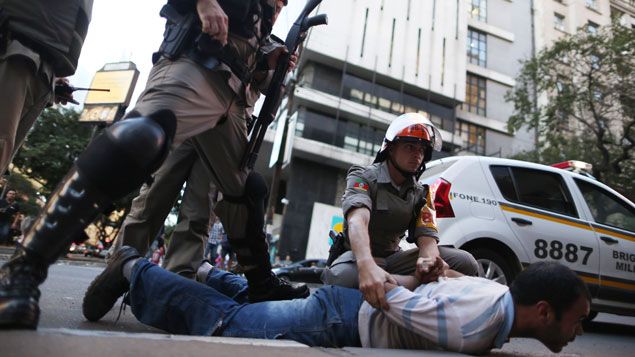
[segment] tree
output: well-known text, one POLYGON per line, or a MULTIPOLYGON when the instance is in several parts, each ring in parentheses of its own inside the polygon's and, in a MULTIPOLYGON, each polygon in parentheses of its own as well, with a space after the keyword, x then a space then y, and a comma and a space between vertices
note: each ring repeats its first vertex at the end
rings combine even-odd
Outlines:
POLYGON ((66 174, 75 160, 87 145, 91 137, 92 128, 83 123, 79 123, 79 113, 71 109, 53 107, 45 109, 34 125, 23 145, 12 162, 22 172, 43 185, 41 194, 48 196, 66 174))
POLYGON ((629 198, 635 199, 635 126, 635 30, 615 23, 600 28, 596 35, 580 30, 574 35, 563 38, 524 62, 515 87, 507 94, 506 99, 514 104, 515 110, 508 122, 509 131, 514 132, 524 125, 537 131, 536 151, 518 156, 531 161, 550 163, 572 159, 585 161, 593 164, 593 175, 629 198))

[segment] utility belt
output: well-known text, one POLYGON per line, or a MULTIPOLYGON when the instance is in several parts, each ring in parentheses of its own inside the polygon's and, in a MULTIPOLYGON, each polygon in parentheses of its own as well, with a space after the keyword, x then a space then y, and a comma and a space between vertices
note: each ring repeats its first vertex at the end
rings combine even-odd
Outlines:
POLYGON ((193 12, 182 15, 173 7, 167 3, 161 10, 160 15, 168 20, 164 33, 164 39, 159 49, 159 51, 153 54, 153 63, 156 63, 160 57, 165 57, 171 60, 175 60, 182 56, 186 56, 204 67, 211 70, 216 68, 222 63, 228 66, 232 72, 245 84, 251 83, 252 71, 246 63, 235 53, 231 53, 231 48, 227 46, 222 46, 219 41, 214 40, 208 35, 201 32, 197 14, 193 12))
POLYGON ((228 66, 233 74, 237 76, 241 81, 242 83, 247 84, 251 82, 253 73, 246 64, 245 62, 240 60, 238 56, 233 56, 229 54, 227 48, 212 52, 201 49, 200 42, 197 41, 197 45, 185 51, 184 55, 205 68, 212 70, 216 69, 222 63, 228 66))

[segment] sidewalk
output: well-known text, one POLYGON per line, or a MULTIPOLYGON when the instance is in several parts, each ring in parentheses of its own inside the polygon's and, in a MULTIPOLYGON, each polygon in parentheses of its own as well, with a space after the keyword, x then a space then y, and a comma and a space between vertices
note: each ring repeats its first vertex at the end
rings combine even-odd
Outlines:
POLYGON ((5 357, 44 356, 48 357, 61 356, 83 356, 99 357, 128 356, 195 356, 234 357, 241 356, 274 357, 293 357, 297 356, 308 357, 340 356, 344 357, 355 356, 373 357, 396 356, 442 356, 457 355, 452 353, 432 351, 415 351, 355 348, 313 348, 293 341, 211 337, 203 337, 141 333, 111 332, 84 330, 58 329, 40 329, 36 331, 1 331, 0 336, 0 354, 5 357))

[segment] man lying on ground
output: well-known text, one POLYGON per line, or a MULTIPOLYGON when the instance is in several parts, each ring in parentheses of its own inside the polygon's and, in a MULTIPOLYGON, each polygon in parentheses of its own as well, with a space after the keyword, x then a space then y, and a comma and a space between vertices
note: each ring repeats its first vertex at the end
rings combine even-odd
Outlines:
POLYGON ((134 248, 124 247, 113 258, 114 262, 97 278, 104 280, 104 286, 130 285, 129 298, 133 313, 140 322, 177 334, 277 339, 289 339, 312 346, 334 347, 351 346, 411 349, 439 349, 476 354, 486 353, 493 348, 499 348, 512 337, 529 337, 537 339, 552 351, 557 352, 583 332, 581 324, 589 313, 590 295, 583 281, 568 268, 560 264, 544 262, 532 264, 517 276, 510 288, 483 278, 463 276, 450 270, 436 282, 420 284, 417 279, 422 273, 416 272, 415 276, 394 276, 399 285, 385 283, 388 310, 375 309, 366 302, 359 290, 334 286, 323 286, 305 299, 247 304, 247 285, 244 279, 204 263, 198 271, 197 278, 201 283, 186 279, 163 269, 141 258, 134 248))

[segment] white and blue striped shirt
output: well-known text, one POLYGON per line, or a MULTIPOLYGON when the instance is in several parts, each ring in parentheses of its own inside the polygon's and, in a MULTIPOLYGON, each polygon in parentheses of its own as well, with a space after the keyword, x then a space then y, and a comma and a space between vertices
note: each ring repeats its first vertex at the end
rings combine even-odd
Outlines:
POLYGON ((413 292, 402 287, 398 287, 388 292, 386 296, 390 309, 386 311, 375 309, 366 302, 361 306, 359 313, 359 330, 362 347, 414 349, 443 349, 460 352, 476 354, 485 353, 491 349, 501 347, 507 339, 512 326, 514 315, 514 306, 508 287, 486 279, 470 277, 442 278, 437 282, 421 285, 413 292))

